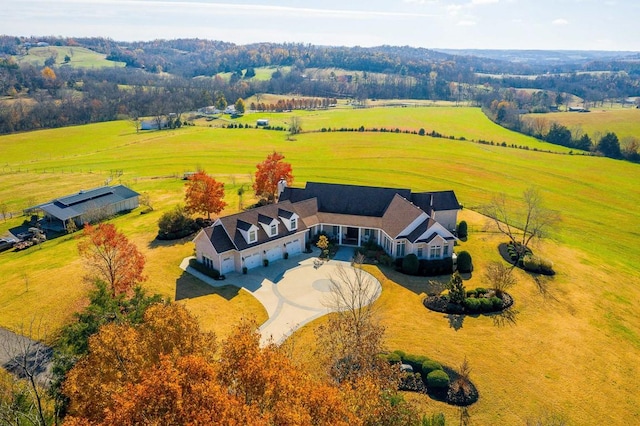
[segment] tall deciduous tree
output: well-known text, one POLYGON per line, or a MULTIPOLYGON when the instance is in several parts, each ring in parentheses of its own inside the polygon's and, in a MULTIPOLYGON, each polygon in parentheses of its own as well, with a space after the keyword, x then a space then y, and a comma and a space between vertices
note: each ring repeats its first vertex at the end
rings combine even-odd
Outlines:
POLYGON ((278 185, 281 180, 285 181, 287 185, 291 185, 293 181, 292 167, 290 163, 284 162, 284 155, 274 151, 273 153, 268 155, 265 161, 258 163, 253 188, 257 196, 264 198, 268 202, 273 203, 276 199, 278 189, 278 185))
POLYGON ((218 214, 226 207, 227 203, 223 200, 224 196, 224 183, 216 181, 213 177, 209 176, 204 170, 200 170, 191 176, 186 184, 186 192, 185 196, 186 210, 190 213, 196 212, 206 214, 209 220, 211 217, 211 213, 218 214))
POLYGON ((85 261, 87 266, 95 276, 95 278, 105 281, 109 287, 113 298, 117 295, 130 293, 136 284, 146 280, 143 271, 145 263, 145 258, 138 250, 136 246, 127 239, 125 235, 117 231, 114 225, 109 223, 96 226, 86 225, 84 229, 84 239, 78 244, 78 248, 85 261))
POLYGON ((245 110, 245 103, 242 98, 238 98, 234 105, 235 105, 235 109, 237 113, 242 114, 244 114, 245 110))
POLYGON ((524 206, 513 206, 508 203, 505 194, 496 195, 489 204, 482 207, 482 212, 491 219, 499 231, 508 237, 513 244, 518 254, 519 259, 523 259, 532 240, 543 238, 552 227, 560 221, 559 212, 544 207, 542 196, 536 188, 529 188, 523 192, 524 206))

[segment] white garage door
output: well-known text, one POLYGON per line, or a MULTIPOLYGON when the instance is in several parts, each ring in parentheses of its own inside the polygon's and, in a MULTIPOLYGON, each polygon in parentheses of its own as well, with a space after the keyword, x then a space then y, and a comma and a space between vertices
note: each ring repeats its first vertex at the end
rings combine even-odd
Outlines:
POLYGON ((248 268, 246 269, 251 269, 261 265, 261 257, 259 252, 257 253, 250 254, 245 256, 244 265, 248 268))
POLYGON ((232 256, 230 256, 222 259, 221 272, 221 274, 225 274, 234 271, 235 267, 234 260, 232 256))
POLYGON ((298 254, 301 252, 301 246, 300 241, 301 240, 297 239, 287 244, 287 245, 286 249, 289 254, 289 255, 293 255, 298 254))
POLYGON ((277 247, 270 249, 266 254, 266 258, 271 262, 282 258, 283 256, 282 250, 281 247, 277 247))

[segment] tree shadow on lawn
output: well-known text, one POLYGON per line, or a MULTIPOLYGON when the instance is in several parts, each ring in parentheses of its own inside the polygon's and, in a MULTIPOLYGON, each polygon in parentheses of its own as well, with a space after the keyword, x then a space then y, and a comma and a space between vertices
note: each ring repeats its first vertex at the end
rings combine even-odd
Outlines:
POLYGON ((238 295, 240 288, 232 285, 226 285, 219 287, 214 287, 201 281, 190 274, 183 272, 181 276, 176 281, 176 288, 175 299, 176 301, 195 298, 210 295, 218 295, 229 301, 238 295))
POLYGON ((408 275, 401 272, 397 271, 390 267, 384 266, 379 266, 380 270, 386 278, 411 291, 418 294, 436 295, 441 293, 445 288, 451 277, 451 274, 436 276, 418 276, 408 275))
POLYGON ((148 248, 153 249, 161 247, 171 247, 177 245, 182 245, 189 242, 193 239, 195 234, 191 234, 182 238, 171 240, 160 240, 156 238, 152 240, 147 244, 148 248))

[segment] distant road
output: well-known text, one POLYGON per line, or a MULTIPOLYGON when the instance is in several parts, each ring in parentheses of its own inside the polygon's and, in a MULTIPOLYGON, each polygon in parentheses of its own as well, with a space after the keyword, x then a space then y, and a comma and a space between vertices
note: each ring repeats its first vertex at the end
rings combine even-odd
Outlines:
POLYGON ((27 378, 21 365, 26 365, 28 370, 35 372, 38 383, 45 384, 50 380, 53 355, 53 351, 50 347, 1 327, 0 328, 0 366, 19 378, 27 378))

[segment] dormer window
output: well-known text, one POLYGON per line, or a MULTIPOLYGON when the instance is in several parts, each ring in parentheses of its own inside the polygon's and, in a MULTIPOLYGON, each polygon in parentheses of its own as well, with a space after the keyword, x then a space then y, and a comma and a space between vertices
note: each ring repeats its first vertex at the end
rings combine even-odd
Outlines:
POLYGON ((277 235, 277 224, 272 224, 270 228, 270 236, 273 236, 277 235))
POLYGON ((253 229, 249 231, 249 234, 248 243, 254 243, 257 239, 257 231, 254 229, 253 229))
POLYGON ((297 228, 297 219, 294 217, 293 216, 290 220, 290 224, 291 230, 296 230, 297 228))

